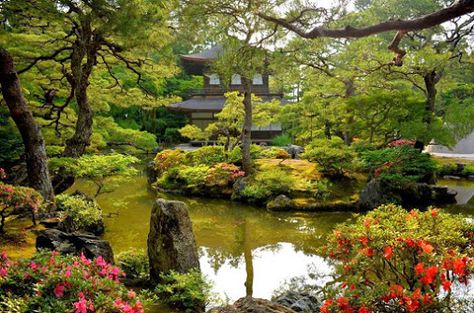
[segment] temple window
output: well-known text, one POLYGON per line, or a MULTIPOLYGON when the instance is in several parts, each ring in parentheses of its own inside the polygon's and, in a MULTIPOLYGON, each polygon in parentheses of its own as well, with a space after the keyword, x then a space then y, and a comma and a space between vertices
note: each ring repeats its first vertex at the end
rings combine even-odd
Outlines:
POLYGON ((212 85, 218 85, 220 84, 220 80, 218 75, 216 74, 212 74, 210 75, 209 76, 209 84, 212 85))
POLYGON ((237 74, 233 74, 232 77, 231 84, 234 85, 240 85, 242 84, 241 80, 241 76, 237 74))
POLYGON ((263 76, 260 74, 255 74, 253 78, 253 85, 263 85, 263 76))

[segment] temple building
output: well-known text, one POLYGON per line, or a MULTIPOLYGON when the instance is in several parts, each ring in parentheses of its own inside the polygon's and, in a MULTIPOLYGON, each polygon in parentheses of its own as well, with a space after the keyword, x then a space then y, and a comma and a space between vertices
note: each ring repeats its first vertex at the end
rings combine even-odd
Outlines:
MULTIPOLYGON (((233 75, 229 86, 224 87, 218 74, 212 72, 211 63, 217 58, 221 48, 219 45, 199 53, 186 55, 181 55, 181 62, 186 72, 191 75, 204 76, 204 85, 203 89, 197 90, 193 90, 190 99, 168 106, 169 110, 186 113, 188 115, 190 123, 204 129, 211 123, 216 121, 215 114, 221 111, 226 100, 224 94, 229 91, 243 91, 242 81, 240 75, 235 74, 233 75)), ((264 101, 270 101, 274 98, 284 102, 282 93, 271 93, 269 86, 269 77, 268 73, 261 73, 254 76, 252 82, 252 92, 264 101)), ((252 140, 257 143, 269 142, 276 136, 283 132, 280 123, 262 127, 252 127, 252 140)))

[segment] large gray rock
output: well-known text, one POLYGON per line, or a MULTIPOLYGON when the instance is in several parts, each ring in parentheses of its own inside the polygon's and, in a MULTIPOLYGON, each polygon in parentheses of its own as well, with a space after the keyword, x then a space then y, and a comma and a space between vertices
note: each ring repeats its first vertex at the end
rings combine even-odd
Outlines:
POLYGON ((178 201, 170 201, 162 199, 158 199, 153 207, 150 222, 150 231, 148 237, 148 254, 150 266, 150 277, 152 281, 159 282, 161 273, 165 273, 173 270, 182 273, 186 273, 193 269, 199 270, 199 260, 191 222, 186 204, 178 201))
POLYGON ((367 184, 361 193, 359 203, 361 208, 366 209, 373 209, 383 204, 392 203, 397 203, 407 208, 420 207, 425 207, 431 205, 435 205, 451 203, 456 203, 456 191, 450 189, 446 187, 431 185, 424 183, 409 183, 397 184, 381 179, 373 179, 367 183, 367 184))
POLYGON ((295 208, 294 201, 285 195, 280 195, 275 198, 271 200, 266 204, 266 208, 269 210, 274 211, 289 211, 295 208))
POLYGON ((40 230, 36 240, 36 249, 43 249, 54 250, 60 253, 79 255, 82 253, 88 258, 92 259, 101 256, 107 261, 112 263, 114 259, 112 249, 108 241, 103 240, 91 234, 77 233, 67 233, 57 229, 40 230))
POLYGON ((321 303, 317 297, 307 292, 288 291, 283 294, 271 300, 274 302, 280 304, 293 310, 296 312, 307 313, 319 312, 321 303))
POLYGON ((238 300, 233 304, 225 307, 215 308, 208 311, 208 313, 295 313, 297 312, 283 305, 267 300, 249 297, 245 297, 238 300))

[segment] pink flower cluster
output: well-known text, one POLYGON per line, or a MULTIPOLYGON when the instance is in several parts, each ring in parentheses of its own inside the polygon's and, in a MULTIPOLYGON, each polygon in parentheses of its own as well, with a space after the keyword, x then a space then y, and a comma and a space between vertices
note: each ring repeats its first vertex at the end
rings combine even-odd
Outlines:
POLYGON ((0 254, 0 296, 13 296, 25 297, 24 290, 31 290, 31 294, 27 296, 27 301, 31 300, 40 312, 42 308, 41 299, 47 299, 47 304, 51 301, 62 302, 64 306, 70 306, 73 313, 105 312, 130 313, 144 313, 143 304, 138 300, 134 291, 126 289, 120 282, 119 278, 125 275, 121 269, 112 265, 100 256, 93 260, 89 259, 82 254, 78 257, 60 255, 56 252, 40 252, 31 260, 22 260, 11 262, 5 253, 0 254), (14 294, 18 290, 18 295, 14 294))

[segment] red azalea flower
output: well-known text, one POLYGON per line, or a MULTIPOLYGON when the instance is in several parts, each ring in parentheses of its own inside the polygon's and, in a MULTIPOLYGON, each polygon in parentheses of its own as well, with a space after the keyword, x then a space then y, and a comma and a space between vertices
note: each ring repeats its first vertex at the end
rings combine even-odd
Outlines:
POLYGON ((453 263, 453 270, 454 274, 461 275, 463 275, 466 268, 466 266, 465 262, 461 259, 457 258, 459 259, 455 259, 453 263))
POLYGON ((384 248, 384 257, 388 260, 390 260, 393 254, 393 248, 389 246, 388 246, 384 248))
POLYGON ((451 290, 451 285, 452 283, 448 280, 446 280, 442 282, 442 286, 445 291, 448 292, 451 290))

